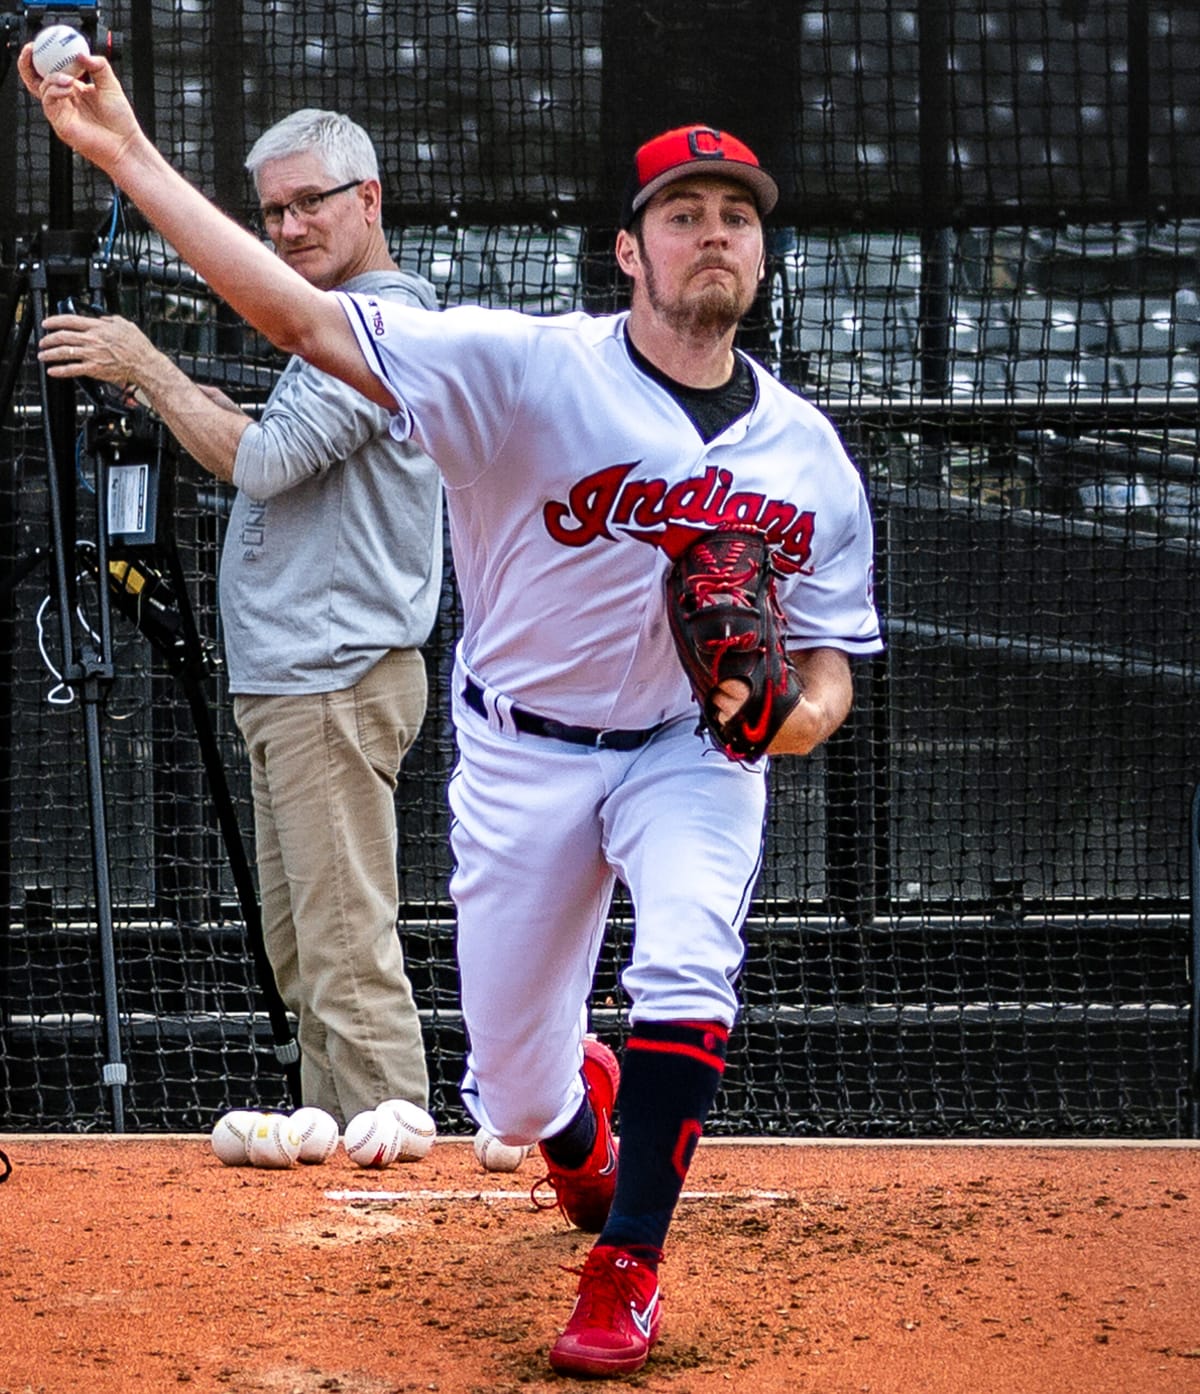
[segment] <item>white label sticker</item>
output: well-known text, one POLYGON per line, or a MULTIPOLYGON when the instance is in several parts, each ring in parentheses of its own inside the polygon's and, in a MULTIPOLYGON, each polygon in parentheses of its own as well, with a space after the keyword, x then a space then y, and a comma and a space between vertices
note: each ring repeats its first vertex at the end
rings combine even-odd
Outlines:
POLYGON ((108 530, 110 534, 138 534, 144 532, 147 527, 149 467, 146 463, 111 466, 109 472, 108 513, 108 530))

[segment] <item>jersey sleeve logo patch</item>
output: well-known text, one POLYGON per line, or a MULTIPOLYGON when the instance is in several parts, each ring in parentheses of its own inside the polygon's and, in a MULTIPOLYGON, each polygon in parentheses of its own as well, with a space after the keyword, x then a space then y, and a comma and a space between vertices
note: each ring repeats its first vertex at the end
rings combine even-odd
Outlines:
POLYGON ((366 303, 369 312, 368 317, 370 328, 375 337, 380 338, 386 337, 386 328, 380 302, 372 296, 366 303))
POLYGON ((639 460, 602 468, 574 484, 565 502, 554 500, 544 505, 543 518, 548 534, 561 545, 579 548, 601 539, 614 540, 618 533, 662 548, 673 561, 700 533, 731 524, 757 527, 764 533, 775 554, 774 563, 779 573, 790 574, 809 571, 815 513, 758 492, 735 490, 732 472, 711 465, 701 474, 670 486, 662 479, 629 479, 639 460))

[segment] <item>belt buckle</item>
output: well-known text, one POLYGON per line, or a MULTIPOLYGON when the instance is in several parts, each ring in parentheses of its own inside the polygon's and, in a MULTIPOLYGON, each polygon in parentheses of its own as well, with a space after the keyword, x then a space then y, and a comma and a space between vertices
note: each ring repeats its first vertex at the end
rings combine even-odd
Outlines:
POLYGON ((652 731, 631 731, 620 729, 611 729, 598 732, 596 744, 597 748, 610 749, 627 752, 640 748, 649 740, 652 731))

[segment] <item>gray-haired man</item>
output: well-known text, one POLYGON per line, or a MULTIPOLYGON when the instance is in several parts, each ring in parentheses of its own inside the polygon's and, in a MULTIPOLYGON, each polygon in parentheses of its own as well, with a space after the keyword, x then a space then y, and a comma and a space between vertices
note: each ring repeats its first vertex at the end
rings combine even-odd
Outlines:
MULTIPOLYGON (((45 344, 68 332, 77 347, 76 372, 137 389, 200 465, 237 488, 221 561, 220 597, 230 689, 251 762, 257 855, 266 945, 282 998, 298 1017, 303 1101, 326 1109, 341 1122, 391 1096, 428 1103, 428 1079, 420 1024, 395 927, 398 901, 394 796, 397 772, 423 721, 428 690, 420 647, 432 629, 441 585, 441 484, 428 456, 388 435, 389 414, 337 379, 293 357, 257 422, 217 391, 195 385, 127 319, 54 316, 45 320, 45 344)), ((257 188, 261 221, 279 256, 316 287, 358 290, 432 309, 437 306, 429 283, 396 267, 380 224, 381 191, 375 152, 366 131, 341 114, 305 108, 263 133, 245 161, 257 188)))

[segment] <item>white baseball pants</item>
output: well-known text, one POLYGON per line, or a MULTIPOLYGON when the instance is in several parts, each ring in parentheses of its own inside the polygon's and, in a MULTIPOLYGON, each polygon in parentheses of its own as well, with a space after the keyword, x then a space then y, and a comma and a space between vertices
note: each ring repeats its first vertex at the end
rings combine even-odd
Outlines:
POLYGON ((766 796, 764 771, 733 763, 698 737, 691 716, 672 723, 634 752, 594 749, 518 732, 480 716, 461 700, 461 668, 455 676, 455 714, 460 758, 449 787, 452 850, 457 864, 450 885, 458 916, 458 956, 468 1051, 463 1097, 476 1122, 509 1144, 527 1143, 555 1134, 571 1120, 584 1094, 579 1074, 588 1003, 615 882, 619 878, 630 891, 636 925, 631 957, 621 976, 632 1020, 696 1020, 733 1024, 738 1004, 734 985, 745 953, 740 934, 760 865, 766 796))

